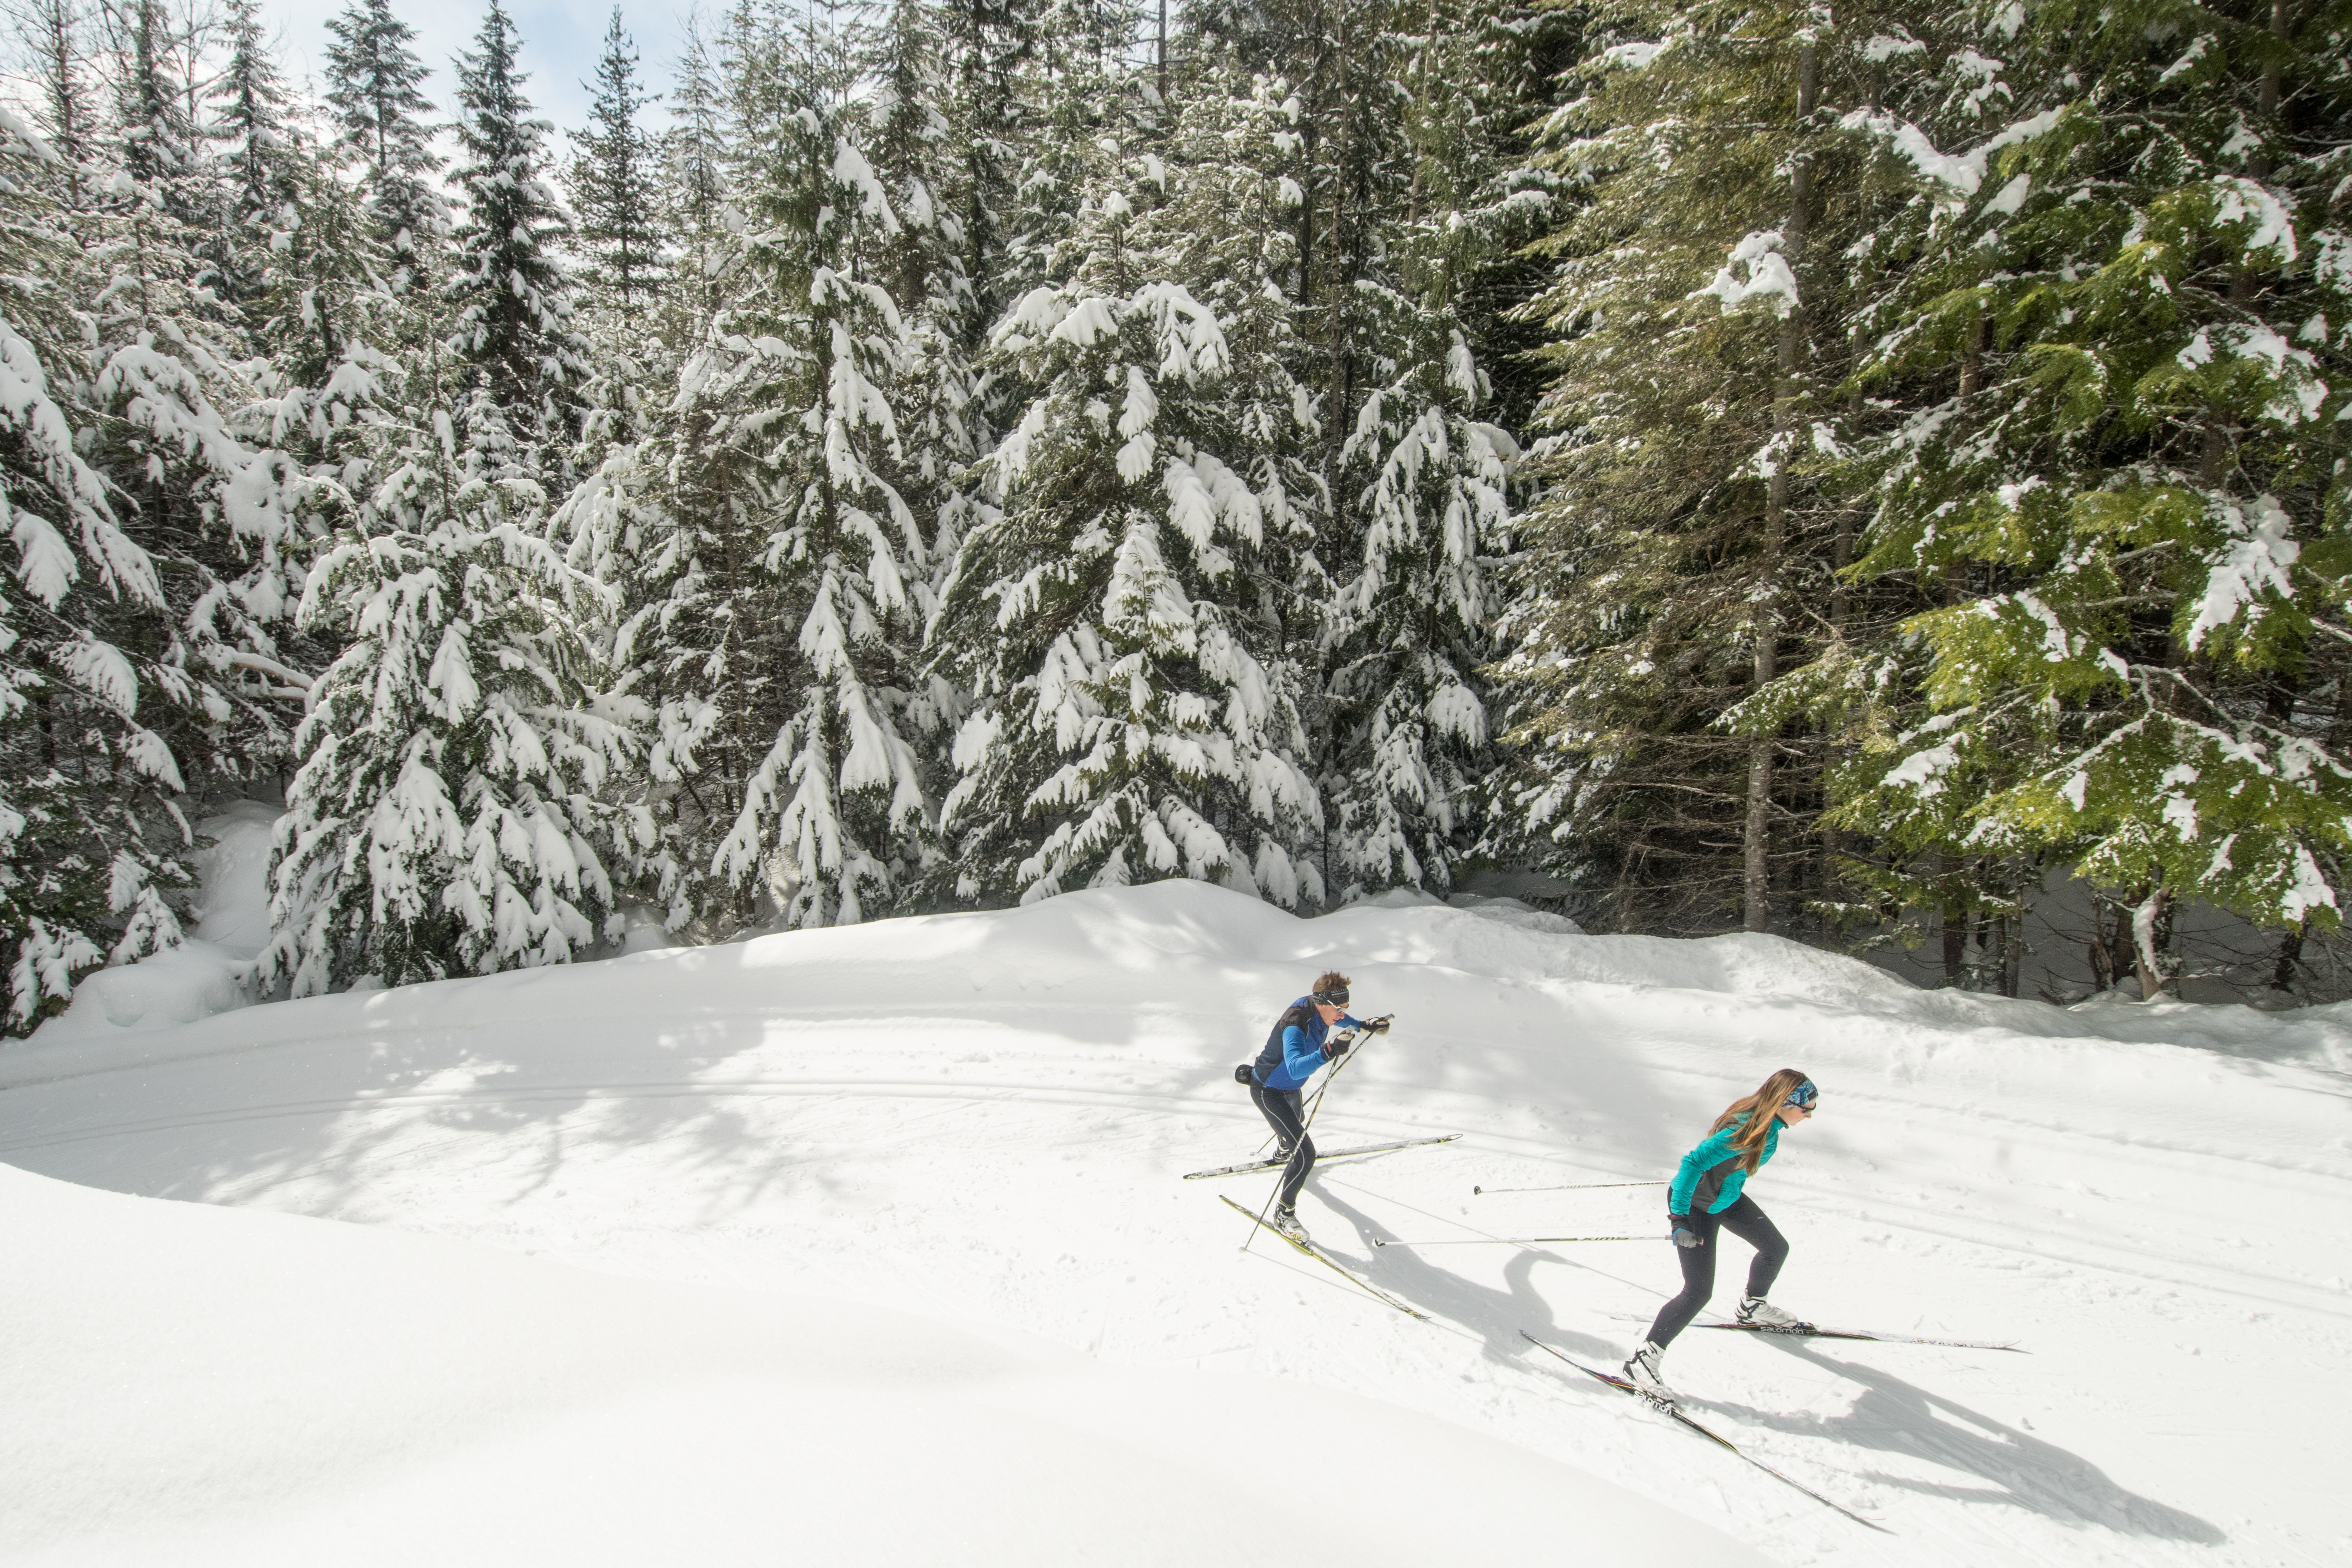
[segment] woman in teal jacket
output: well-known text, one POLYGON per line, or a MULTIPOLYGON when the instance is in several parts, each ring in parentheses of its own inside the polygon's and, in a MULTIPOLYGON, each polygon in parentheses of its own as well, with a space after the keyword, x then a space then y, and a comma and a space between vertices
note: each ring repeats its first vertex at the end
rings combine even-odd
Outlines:
POLYGON ((1665 1349, 1713 1296, 1717 1235, 1727 1229, 1757 1248, 1738 1321, 1768 1328, 1791 1327, 1800 1321, 1765 1300, 1789 1252, 1788 1242, 1744 1190, 1746 1180, 1775 1153, 1781 1129, 1811 1119, 1818 1105, 1818 1089, 1803 1073, 1787 1068, 1771 1074, 1756 1093, 1734 1102, 1717 1118, 1708 1137, 1685 1155, 1668 1190, 1669 1224, 1684 1275, 1684 1290, 1659 1311, 1647 1340, 1624 1364, 1625 1378, 1645 1388, 1664 1391, 1660 1364, 1665 1349))

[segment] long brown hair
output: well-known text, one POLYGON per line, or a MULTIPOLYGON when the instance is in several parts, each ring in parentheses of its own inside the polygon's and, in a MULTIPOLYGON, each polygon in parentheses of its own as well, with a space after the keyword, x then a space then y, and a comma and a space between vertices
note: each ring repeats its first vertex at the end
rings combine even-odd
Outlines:
POLYGON ((1807 1074, 1793 1068, 1781 1068, 1770 1075, 1755 1093, 1733 1102, 1720 1114, 1710 1130, 1710 1135, 1746 1118, 1745 1124, 1732 1141, 1732 1148, 1740 1154, 1742 1168, 1752 1175, 1761 1162, 1767 1138, 1791 1094, 1808 1080, 1807 1074))

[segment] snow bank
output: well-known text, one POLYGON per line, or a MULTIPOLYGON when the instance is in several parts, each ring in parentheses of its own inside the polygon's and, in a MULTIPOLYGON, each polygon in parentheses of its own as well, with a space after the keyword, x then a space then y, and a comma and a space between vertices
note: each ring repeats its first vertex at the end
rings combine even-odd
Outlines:
POLYGON ((82 978, 67 1010, 44 1023, 31 1037, 44 1046, 82 1047, 126 1030, 152 1030, 187 1023, 248 1005, 244 976, 268 938, 268 857, 277 809, 257 802, 237 802, 196 825, 199 836, 215 841, 195 857, 202 892, 188 942, 126 965, 99 969, 82 978))
POLYGON ((240 959, 250 960, 258 954, 269 938, 269 865, 273 832, 280 809, 254 800, 228 803, 196 825, 199 837, 214 841, 202 854, 199 871, 202 900, 193 934, 240 959))
POLYGON ((43 1023, 29 1038, 39 1046, 73 1047, 127 1030, 157 1029, 187 1023, 247 1005, 240 962, 226 950, 206 942, 191 940, 131 964, 94 970, 77 984, 73 999, 66 1010, 43 1023))
POLYGON ((1764 1561, 1735 1542, 1567 1468, 1392 1407, 1233 1374, 1112 1372, 1081 1357, 869 1307, 625 1280, 450 1241, 249 1212, 116 1196, 0 1169, 0 1204, 13 1259, 0 1294, 0 1399, 11 1415, 0 1435, 0 1555, 23 1564, 646 1563, 1003 1564, 1428 1563, 1459 1551, 1507 1563, 1549 1554, 1563 1510, 1577 1516, 1581 1562, 1721 1564, 1764 1561))

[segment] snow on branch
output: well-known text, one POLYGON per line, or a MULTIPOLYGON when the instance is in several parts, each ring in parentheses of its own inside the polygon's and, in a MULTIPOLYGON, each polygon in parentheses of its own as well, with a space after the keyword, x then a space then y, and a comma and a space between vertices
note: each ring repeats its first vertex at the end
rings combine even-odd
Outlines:
POLYGON ((1707 294, 1717 298, 1727 314, 1759 304, 1779 318, 1786 318, 1800 303, 1797 281, 1781 249, 1784 236, 1777 229, 1749 233, 1735 247, 1727 263, 1708 284, 1692 292, 1692 299, 1707 294))
POLYGON ((2293 521, 2274 498, 2265 493, 2252 503, 2252 519, 2235 502, 2221 503, 2222 525, 2231 537, 2210 563, 2206 588, 2188 634, 2188 647, 2196 651, 2214 629, 2232 624, 2243 614, 2250 624, 2262 616, 2263 596, 2273 594, 2282 599, 2294 596, 2290 571, 2301 554, 2301 545, 2288 536, 2293 521))
POLYGON ((2057 107, 2010 125, 1971 151, 1957 155, 1942 153, 1918 127, 1895 114, 1882 110, 1858 110, 1848 112, 1840 122, 1847 130, 1864 130, 1879 138, 1926 176, 1965 196, 1973 196, 1981 186, 1991 155, 2004 148, 2036 139, 2053 128, 2065 110, 2057 107))

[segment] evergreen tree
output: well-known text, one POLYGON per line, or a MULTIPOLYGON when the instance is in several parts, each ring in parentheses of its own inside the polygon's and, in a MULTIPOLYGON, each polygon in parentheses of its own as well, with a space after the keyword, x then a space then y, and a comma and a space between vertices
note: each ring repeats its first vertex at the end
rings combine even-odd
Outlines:
POLYGON ((140 0, 106 15, 111 110, 97 143, 102 176, 83 184, 86 209, 75 221, 99 283, 88 328, 90 400, 99 416, 79 439, 88 459, 117 488, 125 532, 151 554, 165 591, 168 615, 142 627, 139 651, 174 673, 163 688, 172 702, 149 721, 170 745, 189 788, 198 790, 277 770, 289 741, 270 626, 289 605, 286 549, 292 521, 281 468, 242 438, 242 422, 255 395, 249 355, 225 311, 217 268, 205 253, 220 221, 219 184, 194 113, 201 106, 199 38, 176 29, 159 0, 140 0))
POLYGON ((240 311, 260 293, 276 237, 285 232, 298 172, 289 116, 291 107, 262 24, 258 0, 230 0, 225 19, 228 56, 209 93, 211 117, 205 132, 215 144, 221 190, 217 222, 209 228, 204 250, 210 266, 208 282, 222 302, 240 311))
MULTIPOLYGON (((2352 101, 2342 22, 2326 11, 2053 6, 1970 12, 1911 56, 1925 88, 1916 101, 1850 115, 1901 159, 1911 199, 1890 237, 1914 253, 1864 319, 1864 381, 1902 416, 1853 460, 1877 507, 1860 575, 1916 578, 1935 595, 1889 642, 1799 673, 1782 689, 1874 737, 1841 778, 1843 821, 1881 834, 1889 854, 1875 880, 1902 902, 1953 902, 1956 872, 2013 928, 2041 866, 2069 863, 2120 907, 2109 946, 2151 995, 2173 979, 2163 937, 2174 904, 2200 899, 2286 930, 2283 973, 2311 925, 2333 926, 2352 784, 2345 724, 2346 461, 2347 241, 2327 217, 2340 195, 2352 101)), ((2015 990, 2014 939, 2001 977, 2015 990)))
POLYGON ((621 542, 633 587, 614 658, 655 718, 645 797, 663 836, 647 877, 673 927, 701 918, 721 931, 766 914, 794 925, 848 923, 900 908, 921 871, 930 827, 906 663, 927 608, 926 525, 899 487, 921 477, 898 420, 912 351, 906 313, 892 295, 906 225, 866 152, 856 107, 845 101, 849 43, 804 16, 792 32, 767 16, 739 8, 724 35, 726 133, 712 134, 709 93, 690 54, 673 156, 701 174, 708 248, 676 310, 707 310, 671 398, 625 462, 615 458, 576 500, 569 526, 621 542), (707 155, 721 143, 730 156, 723 172, 707 155))
POLYGON ((1491 763, 1483 677, 1496 603, 1487 565, 1510 539, 1507 467, 1519 455, 1517 439, 1497 423, 1493 384, 1473 345, 1482 328, 1469 309, 1491 268, 1526 237, 1530 216, 1547 211, 1543 181, 1507 174, 1510 136, 1528 108, 1486 65, 1496 36, 1512 37, 1498 16, 1472 14, 1444 33, 1397 36, 1393 53, 1411 61, 1404 132, 1412 154, 1402 209, 1382 215, 1377 253, 1358 282, 1352 332, 1365 333, 1364 389, 1339 454, 1339 523, 1325 550, 1342 571, 1326 699, 1326 775, 1333 780, 1330 865, 1345 889, 1450 885, 1454 865, 1470 850, 1476 785, 1491 763))
POLYGON ((1018 291, 1007 265, 1006 226, 1015 205, 1015 187, 1032 110, 1023 96, 1024 75, 1036 56, 1039 6, 1034 0, 940 0, 924 11, 937 33, 941 82, 937 108, 950 127, 951 155, 961 161, 953 178, 943 180, 939 195, 961 238, 961 269, 974 291, 965 352, 977 353, 988 331, 1018 291))
POLYGON ((477 48, 460 58, 458 139, 465 156, 454 174, 466 200, 465 217, 456 229, 446 299, 456 322, 446 346, 461 365, 467 448, 512 466, 519 474, 569 489, 571 445, 579 436, 583 383, 589 371, 589 347, 574 327, 571 283, 553 249, 572 227, 572 216, 544 176, 546 122, 532 118, 516 58, 520 41, 499 0, 493 0, 475 40, 477 48))
POLYGON ((173 802, 186 787, 169 743, 142 720, 186 690, 184 677, 152 653, 168 610, 157 563, 120 526, 106 478, 85 458, 78 438, 96 423, 89 383, 75 374, 91 323, 82 309, 93 285, 67 226, 67 204, 90 186, 88 177, 22 121, 0 108, 0 530, 15 546, 14 570, 0 574, 0 967, 8 993, 0 1032, 21 1035, 69 998, 78 973, 104 962, 128 962, 179 940, 176 896, 193 881, 180 855, 189 844, 188 825, 173 802))
POLYGON ((1146 109, 1137 82, 1121 68, 1132 41, 1134 15, 1087 0, 1046 0, 1037 16, 1038 42, 1023 61, 1013 87, 1023 127, 1018 170, 1007 205, 998 220, 1003 235, 1001 258, 978 275, 992 283, 993 299, 1013 302, 1042 284, 1066 279, 1082 254, 1074 241, 1087 183, 1099 173, 1107 144, 1129 148, 1146 109))
POLYGON ((695 15, 688 14, 685 41, 668 98, 672 121, 656 143, 664 228, 678 249, 670 288, 664 292, 659 316, 666 337, 675 345, 699 343, 719 305, 729 244, 726 125, 726 93, 695 15))
MULTIPOLYGON (((970 241, 963 226, 971 205, 954 198, 969 170, 945 108, 953 99, 935 16, 928 0, 896 0, 872 32, 865 65, 877 89, 868 112, 873 167, 898 220, 896 229, 873 235, 866 264, 903 308, 908 358, 897 398, 900 459, 892 473, 893 485, 921 521, 933 559, 943 567, 988 501, 971 468, 992 437, 983 408, 976 403, 977 378, 970 352, 989 324, 967 266, 970 241)), ((929 616, 931 584, 924 584, 923 615, 929 616)))
POLYGON ((1834 601, 1830 579, 1853 516, 1819 476, 1843 448, 1844 407, 1823 396, 1845 344, 1821 326, 1839 316, 1840 255, 1870 226, 1867 152, 1836 128, 1830 94, 1864 97, 1870 17, 1735 3, 1631 15, 1634 39, 1599 52, 1585 69, 1589 94, 1555 117, 1549 167, 1583 190, 1586 202, 1549 244, 1562 260, 1536 311, 1553 325, 1542 500, 1528 513, 1517 602, 1505 617, 1517 651, 1507 668, 1526 765, 1504 794, 1522 835, 1555 866, 1607 889, 1604 917, 1638 929, 1704 931, 1734 919, 1754 931, 1788 918, 1790 895, 1809 872, 1819 889, 1817 751, 1769 726, 1743 734, 1726 726, 1737 704, 1814 648, 1829 619, 1804 608, 1834 601))
MULTIPOLYGON (((329 534, 348 524, 358 503, 372 489, 383 447, 376 427, 396 417, 404 347, 426 337, 413 296, 403 297, 393 280, 404 260, 382 234, 361 192, 344 178, 337 158, 297 133, 290 140, 286 165, 287 190, 261 259, 260 292, 246 309, 248 339, 260 361, 252 374, 257 395, 235 421, 237 433, 261 454, 248 472, 270 477, 289 522, 286 535, 264 549, 285 556, 273 595, 289 614, 311 551, 329 534)), ((280 667, 271 677, 300 689, 332 659, 334 647, 312 645, 268 651, 280 667)))
POLYGON ((11 32, 34 97, 26 127, 44 140, 52 155, 43 164, 59 183, 58 205, 68 216, 82 212, 87 197, 83 185, 92 168, 102 114, 102 93, 92 59, 96 47, 88 7, 79 0, 18 0, 10 7, 11 32))
MULTIPOLYGON (((1324 888, 1305 844, 1321 819, 1316 790, 1303 765, 1295 665, 1260 656, 1281 639, 1257 612, 1289 582, 1283 535, 1298 523, 1291 503, 1319 499, 1283 454, 1295 449, 1310 411, 1286 374, 1281 319, 1248 315, 1288 259, 1256 221, 1294 196, 1295 183, 1265 165, 1281 152, 1261 100, 1232 127, 1198 128, 1228 159, 1175 171, 1159 155, 1100 138, 1068 252, 1078 260, 1068 282, 1031 291, 995 331, 994 348, 1037 391, 990 461, 1005 509, 968 536, 955 567, 940 635, 975 704, 954 747, 960 778, 942 808, 963 900, 1035 899, 1070 889, 1179 875, 1214 879, 1288 903, 1320 900, 1324 888), (1229 298, 1252 356, 1238 375, 1225 322, 1193 289, 1229 298)), ((1234 110, 1228 99, 1202 109, 1213 118, 1234 110)))
POLYGON ((632 764, 635 708, 594 698, 593 646, 584 625, 601 612, 597 585, 568 566, 542 535, 542 496, 500 450, 466 446, 454 411, 428 382, 409 390, 428 416, 421 427, 383 427, 383 480, 309 574, 299 615, 304 630, 345 640, 345 649, 319 679, 298 740, 304 756, 277 831, 269 945, 260 959, 260 973, 302 995, 368 978, 393 984, 567 961, 608 933, 614 868, 626 875, 653 836, 645 813, 604 803, 614 773, 632 764))
POLYGON ((412 49, 415 30, 393 16, 389 0, 351 0, 345 10, 330 19, 326 99, 339 128, 338 148, 361 167, 360 184, 380 239, 397 258, 387 281, 399 294, 435 283, 437 248, 452 226, 436 178, 443 163, 431 150, 432 131, 424 119, 434 108, 420 88, 429 71, 412 49))
POLYGON ((590 126, 574 138, 580 151, 572 170, 574 203, 580 216, 579 237, 590 259, 586 280, 623 320, 635 319, 659 289, 666 269, 659 232, 654 144, 637 120, 644 107, 656 100, 639 83, 636 51, 616 6, 612 15, 593 89, 590 126))
POLYGON ((743 295, 745 219, 734 189, 754 127, 763 122, 774 58, 768 22, 739 8, 713 55, 692 16, 670 97, 675 120, 660 143, 668 226, 679 243, 677 265, 657 314, 670 394, 650 403, 643 428, 614 447, 564 505, 557 523, 618 596, 605 656, 616 689, 645 704, 652 721, 645 772, 625 793, 646 810, 657 834, 634 892, 659 905, 668 928, 719 937, 752 920, 765 879, 730 880, 719 852, 740 800, 781 721, 776 698, 789 656, 788 628, 762 560, 769 446, 752 437, 771 425, 737 370, 745 342, 727 319, 743 295))
POLYGON ((713 862, 733 884, 764 877, 791 925, 850 923, 887 910, 918 869, 929 817, 918 757, 907 736, 904 657, 924 610, 918 594, 929 547, 916 516, 889 477, 905 464, 895 404, 910 353, 904 317, 876 259, 903 228, 836 92, 845 67, 836 41, 812 33, 788 56, 772 37, 748 63, 738 87, 745 132, 743 183, 751 225, 740 251, 744 294, 727 316, 706 374, 720 378, 737 412, 735 438, 758 443, 768 501, 754 517, 764 590, 792 641, 757 732, 773 737, 743 784, 740 807, 713 862))

